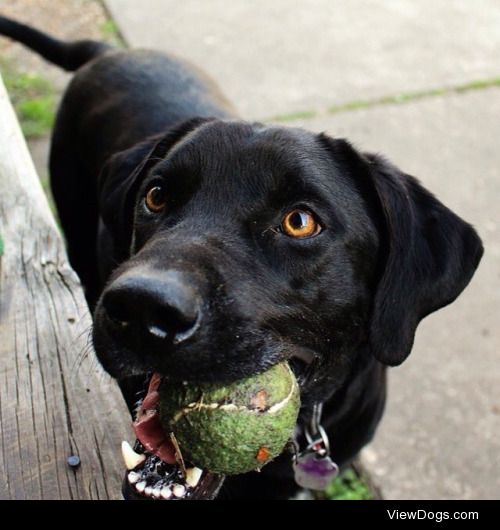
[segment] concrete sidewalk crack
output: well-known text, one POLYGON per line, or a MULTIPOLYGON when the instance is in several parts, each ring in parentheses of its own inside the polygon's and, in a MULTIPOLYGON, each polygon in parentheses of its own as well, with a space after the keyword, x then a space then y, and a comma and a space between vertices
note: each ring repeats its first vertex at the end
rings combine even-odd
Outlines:
POLYGON ((320 110, 311 110, 299 111, 278 115, 262 121, 281 122, 288 122, 303 119, 309 119, 322 116, 338 114, 355 110, 364 109, 388 105, 394 105, 403 104, 435 97, 466 93, 468 92, 482 90, 493 87, 500 87, 500 77, 489 79, 477 80, 462 84, 449 87, 442 87, 412 91, 370 99, 360 100, 355 100, 340 104, 331 106, 320 110))

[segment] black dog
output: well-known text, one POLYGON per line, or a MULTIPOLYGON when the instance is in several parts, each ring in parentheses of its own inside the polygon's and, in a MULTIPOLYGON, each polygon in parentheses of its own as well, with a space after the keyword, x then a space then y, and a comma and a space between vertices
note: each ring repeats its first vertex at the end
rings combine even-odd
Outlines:
MULTIPOLYGON (((94 314, 94 346, 105 369, 120 381, 131 407, 136 398, 136 377, 154 373, 190 381, 228 381, 259 372, 282 360, 289 360, 300 381, 302 402, 297 441, 315 403, 324 403, 322 423, 332 441, 333 458, 341 464, 350 461, 371 438, 384 408, 386 365, 398 365, 409 355, 420 319, 453 301, 468 283, 484 251, 477 233, 418 183, 381 157, 357 152, 347 141, 296 129, 240 121, 217 87, 198 70, 178 59, 150 51, 120 51, 92 41, 62 43, 23 25, 0 17, 0 32, 23 43, 61 67, 77 71, 62 101, 53 135, 50 165, 53 192, 67 239, 70 261, 80 276, 94 314)), ((262 471, 226 480, 228 495, 235 497, 284 497, 294 492, 290 455, 286 453, 262 471)), ((203 493, 213 496, 215 486, 203 493)))

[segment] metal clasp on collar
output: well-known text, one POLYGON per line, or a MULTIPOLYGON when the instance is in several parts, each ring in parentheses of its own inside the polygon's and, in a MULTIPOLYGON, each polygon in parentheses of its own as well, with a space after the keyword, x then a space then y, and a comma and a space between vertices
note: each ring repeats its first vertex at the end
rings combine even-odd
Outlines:
POLYGON ((313 411, 309 427, 306 427, 304 431, 305 436, 308 443, 304 451, 313 452, 322 457, 330 455, 330 445, 328 436, 320 423, 322 414, 323 404, 316 402, 313 406, 313 411))
POLYGON ((304 450, 295 455, 293 465, 295 480, 298 485, 304 488, 315 490, 324 490, 338 474, 339 470, 338 466, 330 457, 330 444, 328 436, 321 424, 321 420, 323 405, 322 403, 314 403, 313 410, 309 426, 304 429, 307 445, 304 450))

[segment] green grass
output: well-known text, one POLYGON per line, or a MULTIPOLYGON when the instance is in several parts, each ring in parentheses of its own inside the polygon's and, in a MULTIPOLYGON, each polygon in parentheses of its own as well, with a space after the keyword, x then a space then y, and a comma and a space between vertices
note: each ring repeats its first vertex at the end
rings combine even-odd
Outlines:
POLYGON ((314 111, 301 111, 297 112, 275 116, 271 121, 290 121, 302 119, 308 119, 316 117, 317 113, 314 111))
MULTIPOLYGON (((11 63, 0 59, 0 71, 11 101, 15 110, 24 135, 29 140, 46 137, 50 132, 55 121, 56 93, 54 88, 49 81, 36 74, 18 71, 11 63)), ((40 181, 48 199, 49 205, 57 220, 57 215, 49 184, 48 176, 41 176, 40 181)))
POLYGON ((18 114, 23 132, 27 138, 35 138, 45 136, 52 128, 54 121, 54 100, 52 96, 42 96, 28 100, 19 102, 15 107, 18 114))
POLYGON ((99 29, 103 39, 107 42, 113 45, 120 47, 126 47, 119 29, 117 25, 113 20, 109 18, 105 22, 101 24, 99 29))
POLYGON ((55 119, 55 115, 56 97, 54 88, 49 81, 36 74, 28 72, 19 72, 9 63, 3 61, 0 65, 0 69, 6 87, 15 110, 25 137, 29 139, 42 137, 49 134, 55 119))
POLYGON ((456 87, 455 91, 458 93, 469 92, 469 91, 480 90, 496 86, 500 86, 500 77, 498 78, 483 80, 478 80, 467 83, 461 86, 456 87))
POLYGON ((347 111, 369 108, 377 106, 402 104, 426 98, 439 96, 447 94, 449 91, 446 89, 440 88, 416 92, 410 92, 387 96, 370 100, 356 100, 347 103, 329 107, 326 112, 329 114, 334 114, 347 111))
POLYGON ((353 469, 349 468, 339 475, 328 487, 325 492, 325 500, 370 500, 374 498, 369 486, 362 476, 359 476, 353 469))
POLYGON ((117 26, 115 22, 113 20, 109 19, 100 25, 100 30, 104 37, 113 38, 120 34, 117 26))

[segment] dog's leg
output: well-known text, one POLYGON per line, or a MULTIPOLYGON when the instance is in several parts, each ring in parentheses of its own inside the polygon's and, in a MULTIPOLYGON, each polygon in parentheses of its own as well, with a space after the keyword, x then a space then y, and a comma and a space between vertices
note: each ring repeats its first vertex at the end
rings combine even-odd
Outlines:
POLYGON ((70 263, 77 273, 83 285, 89 306, 92 310, 98 298, 100 287, 97 267, 96 244, 98 214, 94 180, 85 174, 84 163, 79 157, 72 146, 75 142, 68 141, 68 135, 56 130, 53 137, 50 160, 50 167, 51 187, 61 223, 64 229, 70 263))

